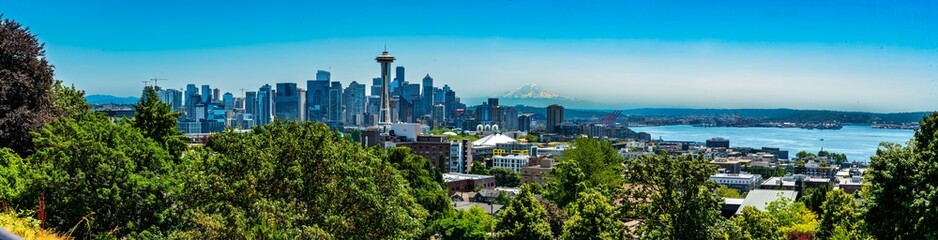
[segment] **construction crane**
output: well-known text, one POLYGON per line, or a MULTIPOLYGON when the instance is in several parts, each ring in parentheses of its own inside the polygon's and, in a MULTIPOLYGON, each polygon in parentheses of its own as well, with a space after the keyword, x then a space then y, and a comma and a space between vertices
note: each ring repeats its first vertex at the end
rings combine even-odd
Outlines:
POLYGON ((154 86, 158 88, 159 87, 158 85, 158 81, 164 81, 169 79, 155 77, 153 78, 152 78, 148 81, 152 81, 154 84, 154 86))
POLYGON ((601 120, 604 125, 611 126, 615 124, 615 120, 621 115, 622 111, 620 110, 616 110, 610 114, 602 117, 601 120))
POLYGON ((243 98, 245 98, 245 94, 244 91, 246 90, 250 90, 248 89, 242 88, 238 90, 242 91, 241 92, 242 99, 243 98))
POLYGON ((151 81, 148 80, 143 80, 145 81, 141 81, 144 83, 145 87, 149 87, 148 83, 151 81))

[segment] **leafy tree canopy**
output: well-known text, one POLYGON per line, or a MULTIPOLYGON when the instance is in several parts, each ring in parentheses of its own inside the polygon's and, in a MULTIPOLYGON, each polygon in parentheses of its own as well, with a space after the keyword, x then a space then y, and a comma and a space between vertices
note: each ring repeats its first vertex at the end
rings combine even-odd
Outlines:
POLYGON ((170 105, 162 102, 152 87, 146 87, 140 100, 135 106, 135 113, 132 121, 132 125, 143 133, 143 135, 158 142, 174 156, 179 156, 187 147, 188 139, 184 137, 182 132, 177 129, 177 121, 181 113, 172 110, 170 105))
POLYGON ((480 207, 474 206, 467 210, 462 210, 458 211, 450 217, 445 218, 435 222, 432 228, 441 235, 442 239, 453 239, 480 240, 489 239, 489 233, 493 231, 495 226, 495 218, 487 213, 480 207))
POLYGON ((498 221, 496 227, 496 235, 501 239, 552 239, 550 225, 548 222, 547 212, 539 202, 534 197, 528 185, 523 185, 518 195, 506 206, 498 213, 498 221))
POLYGON ((874 237, 880 239, 938 239, 938 138, 938 111, 924 117, 912 140, 905 146, 884 142, 871 159, 869 168, 865 173, 863 196, 864 217, 868 232, 874 237))
POLYGON ((0 148, 9 148, 24 157, 35 151, 30 132, 39 131, 44 125, 58 118, 64 113, 56 108, 52 88, 54 83, 53 74, 53 67, 46 60, 44 47, 32 33, 27 28, 10 19, 3 19, 0 14, 0 59, 0 148))
POLYGON ((495 177, 496 182, 496 186, 515 187, 519 186, 521 183, 521 177, 520 173, 516 172, 512 169, 500 167, 495 167, 487 171, 495 177))
MULTIPOLYGON (((321 239, 342 238, 353 236, 364 239, 393 239, 414 238, 422 234, 428 213, 412 195, 412 189, 407 179, 378 150, 367 150, 354 143, 346 141, 322 123, 275 122, 256 128, 250 133, 225 132, 213 136, 206 148, 188 152, 183 160, 183 169, 179 171, 181 200, 187 226, 175 237, 224 239, 301 237, 321 239)), ((405 173, 412 179, 422 178, 423 173, 405 173)), ((433 180, 421 179, 415 183, 433 185, 433 180)), ((409 165, 408 156, 399 165, 409 165)), ((405 172, 419 168, 407 166, 405 172)))
POLYGON ((606 194, 610 194, 621 189, 623 181, 623 164, 624 160, 612 146, 610 142, 602 140, 587 138, 577 138, 569 149, 565 150, 564 156, 554 168, 547 184, 547 197, 562 207, 574 202, 581 192, 589 188, 593 188, 606 194))
POLYGON ((625 225, 618 219, 616 208, 610 203, 608 199, 599 192, 595 191, 580 192, 580 196, 575 203, 573 209, 574 214, 564 223, 562 239, 622 239, 625 229, 625 225))

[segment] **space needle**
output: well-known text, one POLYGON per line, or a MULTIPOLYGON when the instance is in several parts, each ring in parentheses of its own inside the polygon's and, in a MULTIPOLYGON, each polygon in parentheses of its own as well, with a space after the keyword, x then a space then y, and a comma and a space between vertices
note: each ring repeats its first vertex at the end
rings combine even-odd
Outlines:
POLYGON ((392 56, 385 50, 384 52, 375 59, 381 66, 382 89, 381 96, 380 114, 378 124, 384 131, 387 131, 391 123, 390 99, 389 90, 389 86, 391 63, 396 59, 392 56))

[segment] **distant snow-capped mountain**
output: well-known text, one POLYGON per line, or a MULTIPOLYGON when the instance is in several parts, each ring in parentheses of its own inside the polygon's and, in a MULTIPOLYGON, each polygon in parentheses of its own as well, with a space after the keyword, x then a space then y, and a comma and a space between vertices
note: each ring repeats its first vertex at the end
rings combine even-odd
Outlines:
POLYGON ((558 99, 571 100, 571 98, 561 96, 555 93, 544 90, 540 87, 535 84, 527 83, 519 88, 505 93, 497 97, 500 98, 525 99, 558 99))

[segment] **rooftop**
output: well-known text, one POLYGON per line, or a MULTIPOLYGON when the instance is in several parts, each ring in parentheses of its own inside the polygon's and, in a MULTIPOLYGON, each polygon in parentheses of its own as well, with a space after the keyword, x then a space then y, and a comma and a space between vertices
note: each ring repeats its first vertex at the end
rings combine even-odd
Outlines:
POLYGON ((788 190, 774 190, 756 189, 749 192, 743 202, 740 206, 736 213, 737 215, 741 213, 743 209, 747 206, 751 206, 755 207, 761 211, 766 211, 766 206, 770 203, 777 200, 784 198, 789 199, 793 201, 796 199, 797 193, 796 191, 788 190))
POLYGON ((500 134, 493 134, 486 136, 473 142, 473 146, 496 146, 497 144, 504 143, 517 143, 517 140, 514 139, 510 137, 500 134))
POLYGON ((488 178, 494 178, 494 176, 484 175, 469 174, 457 173, 443 173, 443 176, 444 182, 451 182, 463 180, 478 180, 488 178))

